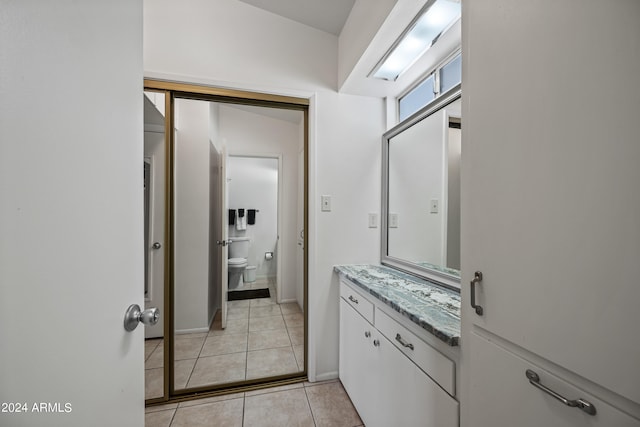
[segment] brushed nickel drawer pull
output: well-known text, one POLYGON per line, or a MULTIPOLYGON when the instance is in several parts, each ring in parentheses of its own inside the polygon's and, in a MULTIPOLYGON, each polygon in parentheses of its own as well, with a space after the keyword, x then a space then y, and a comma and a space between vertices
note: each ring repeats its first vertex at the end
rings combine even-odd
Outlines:
POLYGON ((526 369, 526 376, 531 384, 558 400, 564 404, 570 407, 575 407, 580 409, 590 415, 596 415, 596 410, 595 406, 591 403, 585 400, 580 398, 575 400, 571 400, 567 399, 558 393, 541 384, 540 379, 537 373, 530 369, 526 369))
POLYGON ((412 350, 414 350, 414 345, 411 343, 406 342, 401 336, 398 332, 395 338, 401 345, 412 350))
POLYGON ((482 272, 476 271, 474 275, 474 279, 470 283, 471 287, 470 302, 472 308, 474 308, 477 315, 483 315, 483 308, 475 303, 476 300, 475 295, 475 285, 480 283, 483 279, 482 272))
POLYGON ((348 299, 354 303, 354 304, 358 304, 358 300, 351 295, 350 295, 348 299))

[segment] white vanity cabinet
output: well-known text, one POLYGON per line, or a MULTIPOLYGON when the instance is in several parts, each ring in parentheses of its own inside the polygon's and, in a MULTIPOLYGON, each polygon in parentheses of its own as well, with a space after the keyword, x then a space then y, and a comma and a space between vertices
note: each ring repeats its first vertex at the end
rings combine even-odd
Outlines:
POLYGON ((388 315, 378 306, 346 282, 340 281, 340 379, 366 426, 375 427, 401 426, 406 427, 457 427, 459 423, 458 402, 446 391, 455 392, 455 364, 388 315), (400 350, 399 346, 409 352, 416 351, 413 359, 400 350), (400 340, 395 339, 400 333, 400 340))

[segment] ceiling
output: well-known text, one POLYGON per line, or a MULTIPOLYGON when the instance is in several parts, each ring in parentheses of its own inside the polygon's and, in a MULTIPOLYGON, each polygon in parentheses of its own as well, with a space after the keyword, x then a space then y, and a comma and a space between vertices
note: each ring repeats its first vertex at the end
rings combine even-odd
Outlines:
POLYGON ((337 36, 339 35, 356 0, 239 0, 245 3, 284 17, 337 36))

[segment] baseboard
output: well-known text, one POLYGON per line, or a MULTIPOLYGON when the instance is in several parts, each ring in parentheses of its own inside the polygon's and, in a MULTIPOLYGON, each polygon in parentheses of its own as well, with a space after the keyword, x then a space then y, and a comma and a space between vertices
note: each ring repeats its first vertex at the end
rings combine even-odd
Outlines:
POLYGON ((315 377, 313 382, 318 382, 331 380, 339 378, 339 374, 338 371, 333 371, 335 372, 330 372, 317 375, 315 377))

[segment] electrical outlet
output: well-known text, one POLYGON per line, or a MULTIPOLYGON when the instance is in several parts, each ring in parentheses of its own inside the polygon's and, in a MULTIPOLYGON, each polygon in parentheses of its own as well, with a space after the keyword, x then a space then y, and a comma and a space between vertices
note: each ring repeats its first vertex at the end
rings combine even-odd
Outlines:
POLYGON ((439 203, 438 199, 431 199, 430 202, 430 213, 435 214, 437 214, 439 210, 439 203))
POLYGON ((378 224, 378 214, 376 213, 369 213, 368 216, 368 222, 369 228, 377 228, 378 224))
POLYGON ((322 195, 321 198, 321 211, 323 211, 327 212, 331 211, 331 196, 329 195, 322 195))

